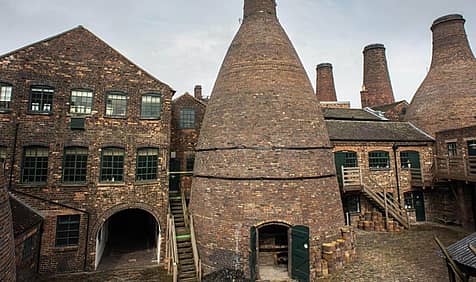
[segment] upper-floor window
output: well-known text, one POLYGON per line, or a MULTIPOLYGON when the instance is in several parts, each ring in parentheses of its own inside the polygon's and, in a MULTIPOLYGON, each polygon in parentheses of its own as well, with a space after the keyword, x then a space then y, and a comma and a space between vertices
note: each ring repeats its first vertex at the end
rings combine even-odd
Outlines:
POLYGON ((457 143, 455 142, 448 142, 447 144, 448 156, 452 157, 457 156, 457 143))
POLYGON ((469 140, 468 142, 467 140, 468 151, 468 155, 471 156, 476 156, 476 140, 469 140))
POLYGON ((374 169, 386 169, 390 168, 390 160, 389 153, 385 151, 371 151, 373 152, 369 152, 369 168, 374 169))
POLYGON ((82 183, 86 182, 87 168, 88 149, 83 147, 67 147, 64 151, 63 176, 63 182, 68 183, 82 183))
POLYGON ((61 216, 57 216, 56 236, 55 245, 58 247, 76 246, 79 244, 80 224, 80 215, 63 215, 61 216))
POLYGON ((1 168, 2 166, 6 161, 6 154, 7 148, 3 146, 0 146, 0 163, 3 163, 1 164, 0 165, 1 168))
POLYGON ((30 104, 29 108, 30 112, 49 113, 53 111, 53 101, 54 89, 48 86, 32 86, 31 89, 30 100, 30 104))
POLYGON ((30 146, 32 147, 25 147, 24 152, 22 166, 22 175, 21 179, 23 183, 47 183, 48 165, 48 147, 30 146))
POLYGON ((408 168, 420 168, 420 157, 419 152, 415 151, 401 151, 400 154, 400 158, 401 168, 407 169, 408 168))
POLYGON ((136 179, 139 181, 152 180, 157 179, 158 173, 158 158, 159 150, 155 148, 145 148, 143 149, 139 149, 137 155, 136 179))
POLYGON ((7 110, 9 110, 11 106, 12 96, 12 86, 4 83, 0 83, 0 111, 7 110))
POLYGON ((71 95, 70 113, 73 114, 91 114, 92 110, 93 94, 93 92, 89 90, 72 90, 71 95))
POLYGON ((127 97, 125 93, 117 92, 112 92, 107 94, 106 105, 106 116, 115 117, 126 117, 127 107, 127 97))
POLYGON ((182 129, 186 129, 195 128, 195 110, 193 109, 181 109, 180 112, 180 122, 179 127, 182 129))
POLYGON ((147 94, 142 96, 141 111, 141 118, 152 119, 158 119, 160 118, 161 110, 161 95, 159 94, 147 94))
POLYGON ((109 148, 105 148, 102 150, 101 159, 100 182, 124 182, 124 165, 125 153, 124 149, 120 148, 115 148, 111 147, 109 148))
POLYGON ((186 171, 193 171, 194 166, 195 158, 194 156, 188 156, 186 160, 186 171))

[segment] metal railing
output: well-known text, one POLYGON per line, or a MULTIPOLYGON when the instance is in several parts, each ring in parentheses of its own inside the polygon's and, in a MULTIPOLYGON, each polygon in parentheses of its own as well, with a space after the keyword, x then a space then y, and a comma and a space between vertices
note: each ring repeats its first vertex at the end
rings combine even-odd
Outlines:
POLYGON ((199 256, 196 240, 194 228, 194 224, 193 217, 194 216, 190 215, 190 225, 191 239, 192 245, 193 255, 196 271, 198 277, 198 281, 201 281, 202 277, 201 264, 201 260, 199 256))
POLYGON ((173 278, 173 282, 178 282, 178 272, 179 258, 178 254, 176 238, 175 225, 174 218, 171 212, 170 205, 169 208, 167 218, 167 226, 166 251, 167 265, 168 275, 172 274, 173 278))

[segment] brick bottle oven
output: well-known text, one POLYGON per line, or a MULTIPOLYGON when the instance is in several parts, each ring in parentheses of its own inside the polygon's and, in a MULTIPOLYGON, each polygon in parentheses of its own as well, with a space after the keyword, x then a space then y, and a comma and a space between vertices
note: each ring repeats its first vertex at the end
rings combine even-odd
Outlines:
POLYGON ((286 277, 292 276, 305 282, 316 274, 320 265, 320 244, 337 236, 344 220, 329 138, 317 98, 296 52, 276 16, 276 4, 274 0, 244 0, 244 20, 229 49, 217 78, 205 116, 198 143, 191 199, 191 212, 194 218, 198 245, 205 273, 228 269, 243 271, 248 277, 265 279, 265 265, 278 261, 286 277))
POLYGON ((316 70, 317 74, 316 83, 316 94, 320 102, 321 101, 332 102, 336 102, 337 100, 333 74, 333 69, 332 64, 328 63, 324 63, 317 65, 316 70))
POLYGON ((362 108, 379 106, 391 104, 395 102, 395 100, 391 84, 386 57, 385 48, 383 44, 372 44, 365 47, 363 52, 364 56, 364 64, 363 87, 361 94, 361 100, 362 108))
POLYGON ((15 281, 15 253, 11 212, 9 201, 8 193, 5 189, 6 180, 4 175, 3 162, 0 162, 0 281, 10 282, 11 281, 15 281))
POLYGON ((437 131, 471 126, 476 124, 476 109, 474 105, 476 94, 476 60, 470 48, 464 27, 465 20, 462 16, 454 14, 441 17, 435 20, 431 28, 433 32, 433 50, 431 66, 425 79, 414 96, 406 115, 406 120, 410 121, 430 134, 434 136, 437 131))

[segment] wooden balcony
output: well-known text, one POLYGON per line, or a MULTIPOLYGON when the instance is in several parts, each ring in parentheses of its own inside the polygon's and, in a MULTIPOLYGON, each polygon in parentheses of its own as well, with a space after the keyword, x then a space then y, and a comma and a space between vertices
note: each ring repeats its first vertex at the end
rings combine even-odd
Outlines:
POLYGON ((362 172, 360 167, 342 167, 342 186, 343 192, 360 191, 362 190, 363 181, 362 176, 362 172))
POLYGON ((427 171, 425 171, 421 168, 411 168, 409 169, 410 173, 410 182, 412 187, 423 187, 421 188, 431 187, 433 180, 433 176, 431 172, 427 171))
POLYGON ((435 165, 436 175, 438 179, 458 180, 470 182, 476 182, 476 156, 435 156, 435 165))

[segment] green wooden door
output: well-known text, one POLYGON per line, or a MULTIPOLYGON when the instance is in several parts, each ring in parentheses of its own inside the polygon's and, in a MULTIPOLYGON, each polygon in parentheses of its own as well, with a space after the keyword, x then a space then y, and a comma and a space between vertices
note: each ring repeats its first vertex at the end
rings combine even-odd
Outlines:
POLYGON ((415 191, 414 193, 413 191, 413 199, 414 203, 413 203, 415 210, 416 216, 416 220, 419 221, 425 221, 426 219, 424 201, 424 197, 423 192, 419 191, 415 191))
POLYGON ((250 250, 249 261, 250 275, 251 281, 256 281, 257 277, 256 269, 257 265, 257 255, 256 253, 257 247, 256 243, 257 239, 257 234, 256 227, 252 226, 250 230, 250 250))
POLYGON ((291 231, 292 241, 292 247, 291 251, 292 259, 292 278, 297 280, 301 282, 308 282, 310 274, 309 249, 309 228, 305 226, 294 226, 291 231))
POLYGON ((341 151, 339 152, 335 152, 335 163, 338 180, 340 185, 342 185, 342 167, 356 167, 358 166, 357 161, 357 154, 354 152, 341 151))

